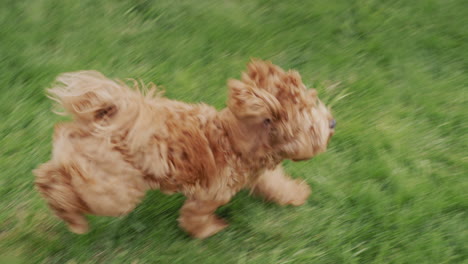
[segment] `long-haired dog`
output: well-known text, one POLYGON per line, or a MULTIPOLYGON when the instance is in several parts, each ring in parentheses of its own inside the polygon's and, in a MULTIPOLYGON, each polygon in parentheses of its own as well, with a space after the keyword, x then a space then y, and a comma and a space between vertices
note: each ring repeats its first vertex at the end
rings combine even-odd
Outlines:
POLYGON ((120 81, 113 81, 94 71, 83 71, 64 74, 58 77, 56 86, 49 90, 50 97, 74 118, 72 122, 57 124, 54 131, 52 159, 35 170, 37 188, 55 214, 66 222, 73 233, 85 233, 89 229, 85 214, 120 216, 129 213, 141 200, 147 190, 158 189, 166 193, 179 192, 188 197, 180 212, 179 223, 182 228, 194 237, 203 238, 213 235, 226 227, 227 223, 213 214, 217 208, 227 203, 239 190, 247 188, 271 201, 298 206, 306 202, 311 190, 303 181, 292 179, 284 173, 280 164, 283 159, 290 159, 296 161, 308 159, 325 150, 334 130, 335 123, 328 109, 318 98, 315 89, 307 89, 296 71, 286 71, 268 62, 255 60, 251 62, 240 80, 228 80, 229 96, 226 109, 219 111, 205 104, 188 104, 164 98, 155 88, 145 92, 137 88, 133 90, 120 81))

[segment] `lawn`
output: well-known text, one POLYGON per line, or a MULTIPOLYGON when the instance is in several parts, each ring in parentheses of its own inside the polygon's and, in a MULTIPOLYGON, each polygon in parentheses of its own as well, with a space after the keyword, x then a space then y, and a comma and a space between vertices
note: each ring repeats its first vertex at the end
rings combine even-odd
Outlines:
POLYGON ((388 1, 362 0, 267 1, 261 0, 145 1, 99 0, 68 1, 58 0, 1 0, 0 8, 0 263, 7 263, 377 263, 468 263, 468 20, 468 6, 461 0, 388 1), (231 223, 225 231, 205 240, 192 239, 178 228, 176 220, 184 198, 179 195, 167 196, 153 190, 133 213, 122 218, 90 217, 92 232, 81 236, 70 233, 64 224, 53 216, 34 188, 31 170, 50 157, 52 125, 63 118, 53 114, 51 102, 43 92, 60 72, 94 68, 109 76, 123 78, 131 77, 154 82, 164 87, 169 98, 191 102, 206 102, 220 109, 226 105, 226 79, 238 77, 251 57, 267 59, 285 68, 297 68, 308 86, 316 88, 325 102, 331 103, 338 125, 328 151, 307 162, 285 162, 286 170, 295 178, 303 178, 312 186, 313 194, 303 207, 280 207, 242 192, 217 212, 231 223))

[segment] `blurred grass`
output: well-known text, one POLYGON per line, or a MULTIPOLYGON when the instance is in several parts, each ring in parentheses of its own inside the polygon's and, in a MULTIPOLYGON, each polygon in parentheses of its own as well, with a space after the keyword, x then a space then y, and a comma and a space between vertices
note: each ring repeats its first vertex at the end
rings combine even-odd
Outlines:
POLYGON ((0 233, 0 259, 30 263, 468 263, 468 197, 467 120, 468 6, 462 0, 392 1, 361 0, 273 1, 260 0, 192 1, 118 1, 1 0, 0 6, 0 233), (184 197, 150 192, 144 202, 130 215, 120 218, 90 217, 92 232, 82 237, 69 233, 64 225, 52 216, 33 187, 32 169, 49 158, 52 126, 59 118, 51 113, 51 103, 44 95, 44 90, 60 72, 93 68, 113 77, 132 77, 154 82, 166 88, 168 97, 189 102, 206 102, 220 108, 224 107, 227 79, 239 76, 250 57, 269 59, 285 68, 294 68, 300 71, 306 84, 317 87, 322 97, 330 101, 340 95, 349 95, 335 103, 333 110, 338 121, 337 133, 333 139, 328 152, 308 162, 286 164, 287 171, 295 177, 303 177, 315 190, 308 204, 300 208, 279 207, 241 193, 218 212, 232 224, 226 231, 203 241, 190 239, 177 226, 176 219, 184 197), (328 90, 329 85, 338 82, 338 86, 328 90))

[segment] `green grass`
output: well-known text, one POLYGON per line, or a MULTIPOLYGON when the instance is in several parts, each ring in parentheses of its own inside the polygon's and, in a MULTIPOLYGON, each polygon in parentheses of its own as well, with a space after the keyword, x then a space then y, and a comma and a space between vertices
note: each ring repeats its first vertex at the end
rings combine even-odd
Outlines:
POLYGON ((212 1, 27 0, 23 1, 3 0, 0 4, 0 254, 0 261, 34 263, 347 263, 468 263, 468 126, 468 71, 468 7, 463 0, 392 1, 363 0, 269 1, 264 0, 212 1), (227 230, 205 240, 192 240, 178 228, 176 221, 183 197, 150 192, 143 203, 130 215, 121 218, 89 217, 93 229, 88 235, 78 236, 68 232, 65 225, 52 216, 34 188, 31 170, 50 157, 52 127, 60 118, 51 113, 51 101, 44 96, 44 90, 60 72, 93 68, 113 77, 135 77, 164 86, 170 98, 191 102, 206 102, 220 108, 224 107, 226 98, 226 79, 240 75, 250 57, 269 59, 285 68, 294 68, 300 71, 306 84, 317 88, 326 102, 337 99, 332 108, 339 125, 328 152, 308 162, 294 163, 286 162, 286 170, 294 177, 305 178, 314 191, 306 206, 295 208, 269 204, 242 192, 218 212, 231 223, 227 230), (326 88, 339 82, 335 88, 326 88))

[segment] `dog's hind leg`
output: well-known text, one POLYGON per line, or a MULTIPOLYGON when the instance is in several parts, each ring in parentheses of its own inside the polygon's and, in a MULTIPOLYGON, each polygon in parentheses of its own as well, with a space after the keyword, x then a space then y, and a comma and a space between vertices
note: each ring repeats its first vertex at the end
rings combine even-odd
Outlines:
POLYGON ((284 173, 281 165, 279 165, 273 170, 268 170, 263 173, 252 187, 253 192, 256 194, 260 194, 268 200, 275 202, 281 205, 291 205, 298 206, 304 204, 311 192, 310 187, 304 181, 298 180, 294 180, 284 173))
POLYGON ((87 206, 79 197, 73 189, 70 182, 70 177, 64 169, 54 164, 52 160, 47 163, 43 164, 37 169, 34 172, 37 178, 35 183, 39 191, 46 200, 50 208, 54 211, 56 215, 67 223, 70 230, 75 233, 80 234, 86 233, 88 230, 88 223, 84 215, 87 210, 87 206))
POLYGON ((60 218, 66 222, 70 231, 77 234, 83 234, 87 233, 89 228, 87 220, 83 214, 77 211, 66 211, 69 209, 64 209, 57 207, 56 209, 53 205, 49 204, 49 205, 53 210, 59 218, 60 218))

